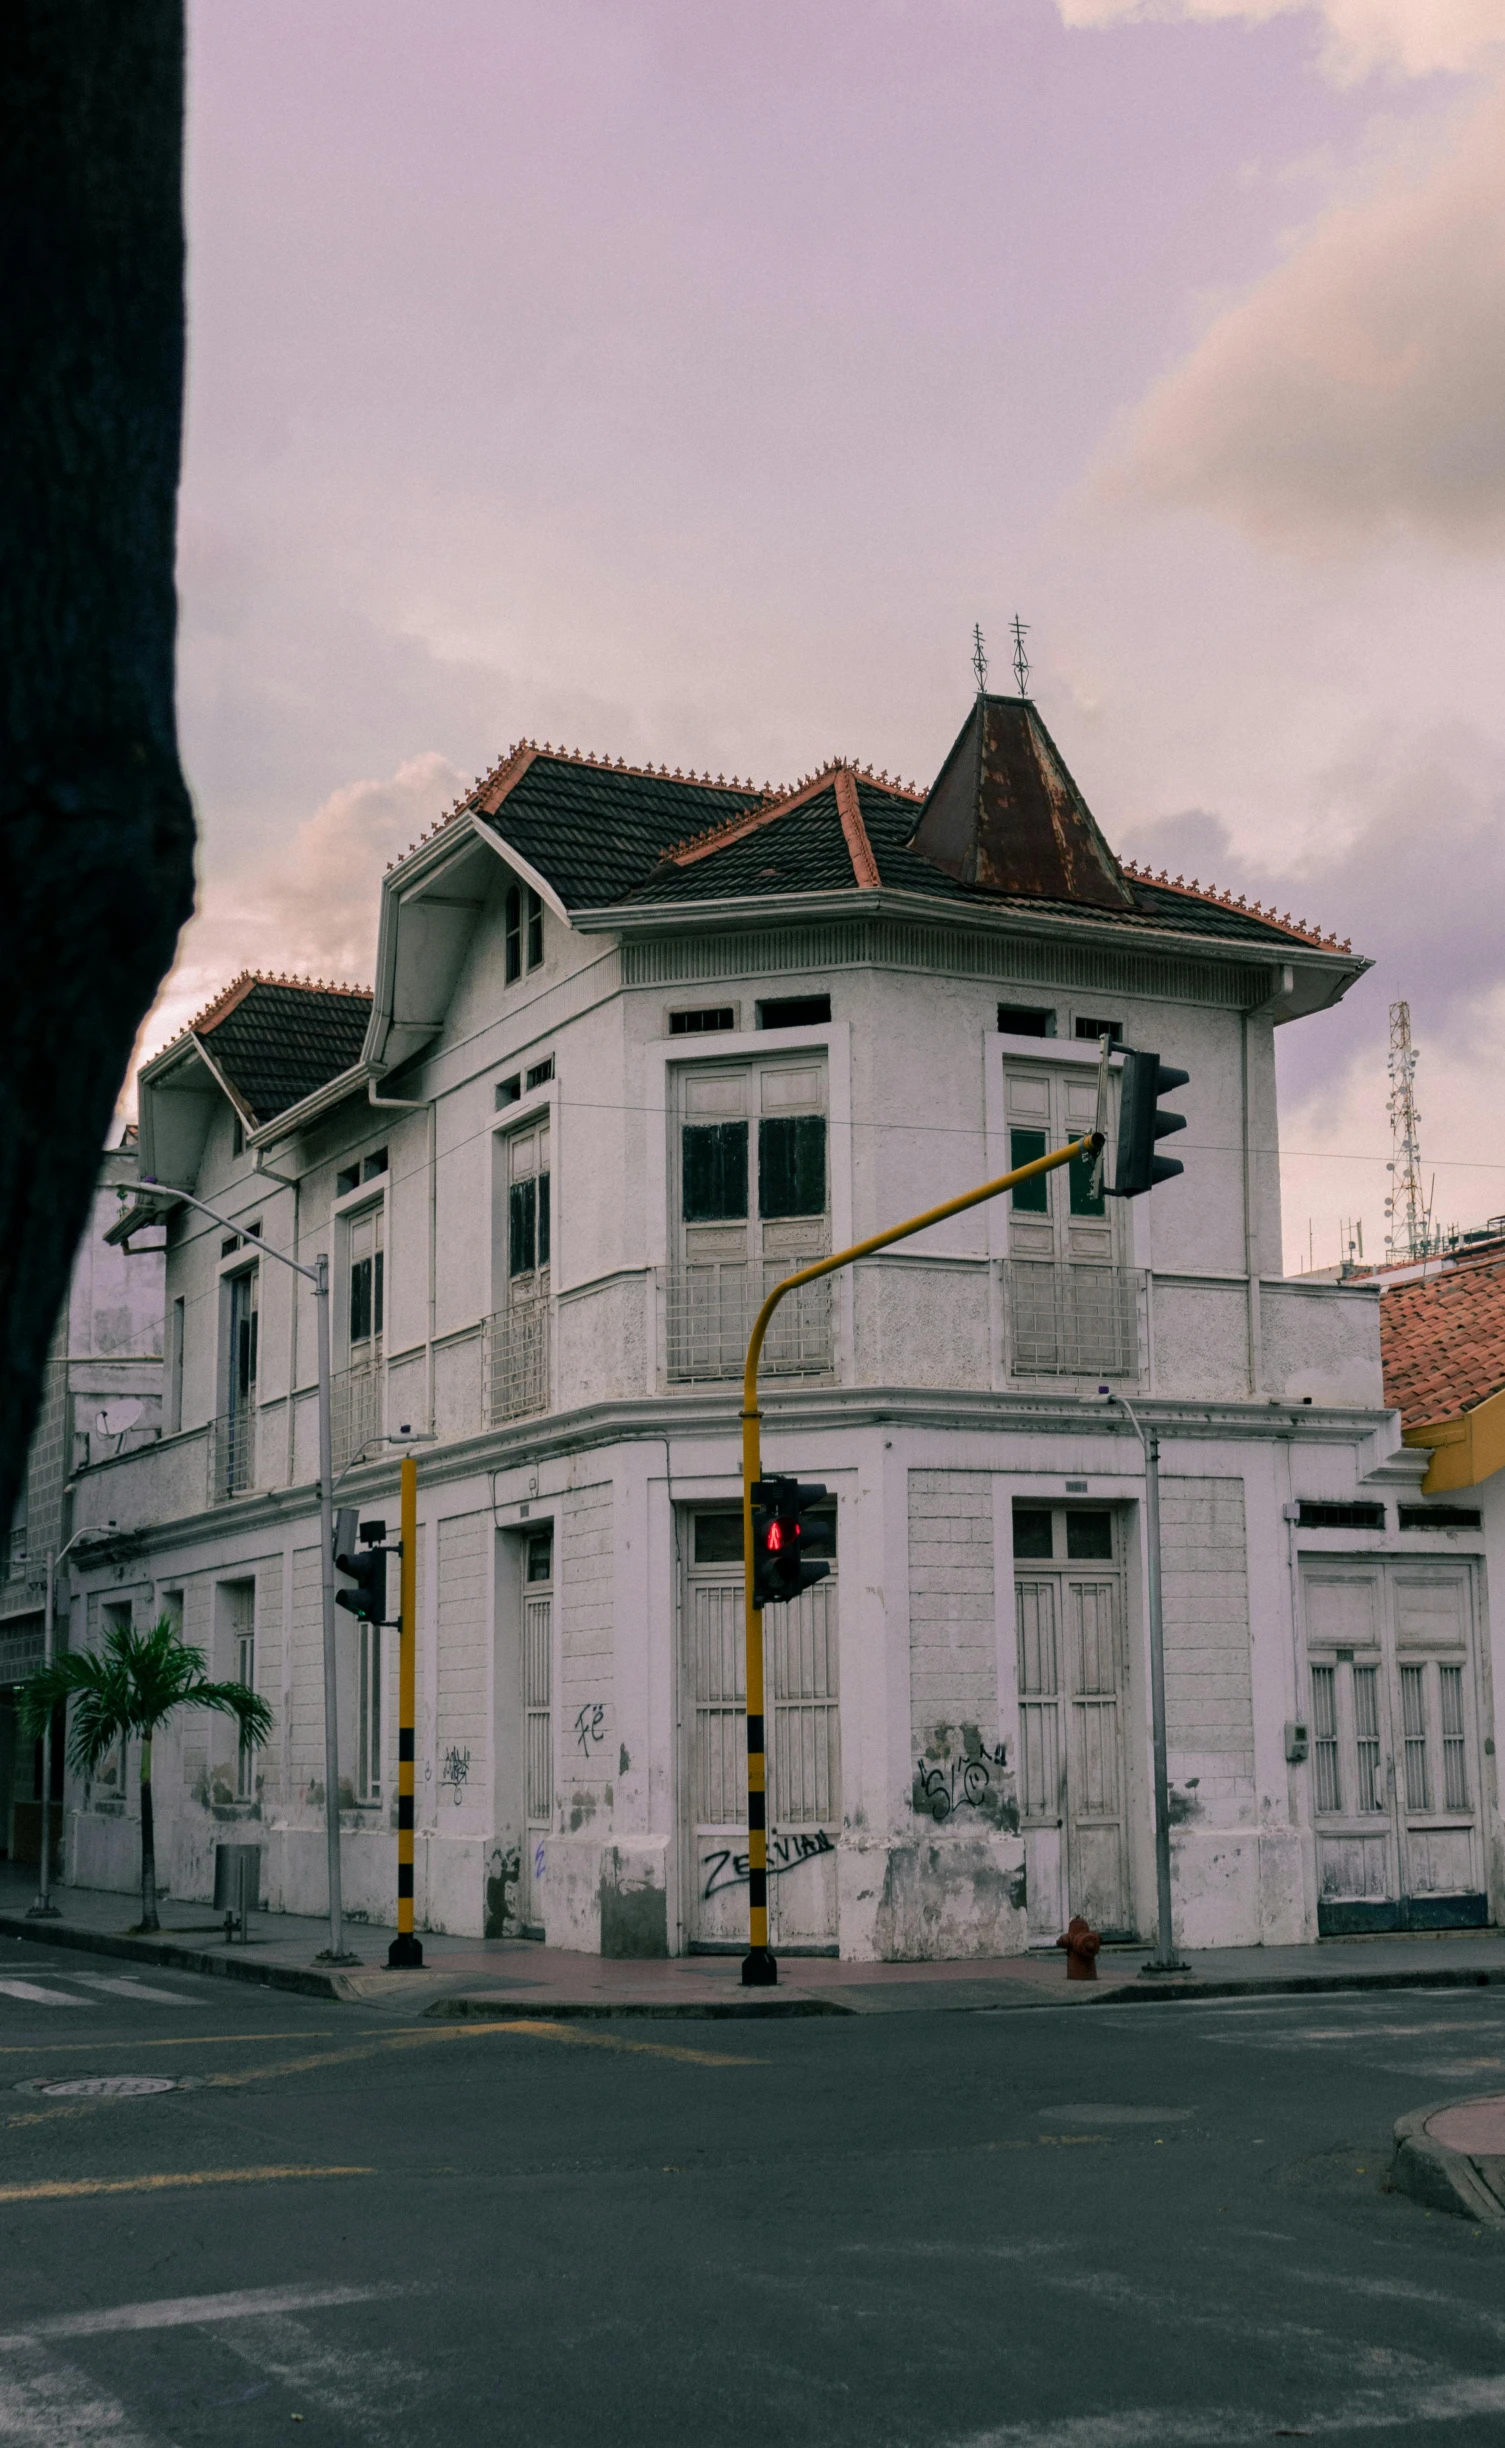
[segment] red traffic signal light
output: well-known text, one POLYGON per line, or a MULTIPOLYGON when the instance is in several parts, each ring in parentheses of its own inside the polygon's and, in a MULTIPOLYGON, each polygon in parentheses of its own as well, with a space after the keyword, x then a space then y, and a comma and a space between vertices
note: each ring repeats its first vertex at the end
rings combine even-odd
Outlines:
POLYGON ((760 1479, 751 1490, 753 1509, 753 1604, 760 1610, 770 1605, 790 1603, 805 1589, 830 1573, 829 1561, 809 1557, 802 1551, 807 1531, 802 1515, 826 1497, 825 1485, 799 1482, 790 1476, 760 1479))

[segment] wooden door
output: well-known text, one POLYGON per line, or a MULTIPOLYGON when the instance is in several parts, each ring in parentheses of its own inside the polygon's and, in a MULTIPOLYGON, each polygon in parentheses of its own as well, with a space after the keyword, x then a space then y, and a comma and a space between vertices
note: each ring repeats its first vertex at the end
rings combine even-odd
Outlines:
POLYGON ((1337 1935, 1396 1929, 1479 1925, 1487 1918, 1480 1814, 1471 1567, 1335 1561, 1307 1562, 1303 1582, 1310 1690, 1310 1777, 1320 1933, 1337 1935))
MULTIPOLYGON (((683 1666, 685 1746, 681 1779, 686 1942, 707 1949, 745 1947, 748 1933, 748 1849, 746 1795, 745 1626, 740 1513, 717 1509, 690 1517, 683 1666)), ((840 1743, 836 1580, 834 1573, 791 1604, 764 1614, 770 1939, 775 1948, 827 1948, 837 1941, 835 1846, 840 1824, 840 1743)))
POLYGON ((1132 1928, 1123 1749, 1123 1588, 1112 1515, 1104 1509, 1017 1506, 1014 1515, 1020 1812, 1025 1841, 1029 1932, 1032 1943, 1051 1943, 1076 1912, 1105 1934, 1128 1934, 1132 1928))
POLYGON ((544 1529, 531 1533, 524 1543, 520 1681, 523 1725, 524 1838, 519 1897, 519 1919, 527 1932, 541 1935, 545 1925, 543 1894, 548 1844, 553 1819, 554 1773, 552 1698, 553 1624, 553 1540, 551 1531, 544 1529))

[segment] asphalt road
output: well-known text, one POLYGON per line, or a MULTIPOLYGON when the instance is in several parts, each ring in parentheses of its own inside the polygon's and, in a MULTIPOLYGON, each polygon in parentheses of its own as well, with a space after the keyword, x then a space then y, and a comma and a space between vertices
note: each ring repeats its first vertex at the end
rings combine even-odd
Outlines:
POLYGON ((789 2021, 580 2024, 537 2029, 409 2021, 404 2008, 338 2007, 0 1941, 0 2440, 9 2448, 196 2448, 196 2443, 527 2443, 527 2448, 856 2448, 1148 2448, 1293 2437, 1497 2444, 1505 2421, 1505 2239, 1385 2192, 1390 2124, 1406 2108, 1505 2084, 1505 2000, 1497 1990, 789 2021), (188 2086, 127 2097, 55 2088, 119 2076, 188 2086))

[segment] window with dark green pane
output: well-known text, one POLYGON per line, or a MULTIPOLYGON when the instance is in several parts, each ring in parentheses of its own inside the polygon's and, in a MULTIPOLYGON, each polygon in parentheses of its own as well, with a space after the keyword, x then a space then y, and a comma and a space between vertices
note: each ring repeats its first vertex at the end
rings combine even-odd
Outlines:
MULTIPOLYGON (((1010 1171, 1041 1159, 1047 1152, 1047 1135, 1042 1131, 1015 1128, 1010 1131, 1010 1171)), ((1011 1194, 1011 1205, 1015 1213, 1049 1214, 1049 1175, 1042 1175, 1015 1187, 1011 1194)))
POLYGON ((759 1216, 764 1220, 824 1214, 826 1203, 826 1120, 822 1114, 770 1116, 761 1117, 758 1128, 759 1216))
POLYGON ((1098 1158, 1090 1154, 1081 1154, 1072 1159, 1068 1169, 1070 1186, 1070 1213, 1074 1216, 1100 1217, 1106 1214, 1105 1193, 1100 1187, 1094 1195, 1093 1180, 1098 1158))
MULTIPOLYGON (((514 1277, 533 1273, 538 1265, 547 1261, 539 1257, 539 1177, 531 1176, 511 1183, 509 1197, 509 1276, 514 1277)), ((543 1177, 543 1237, 546 1249, 548 1232, 547 1180, 543 1177)))
POLYGON ((682 1213, 686 1223, 744 1220, 748 1212, 748 1148, 747 1125, 743 1119, 684 1125, 682 1135, 682 1213))

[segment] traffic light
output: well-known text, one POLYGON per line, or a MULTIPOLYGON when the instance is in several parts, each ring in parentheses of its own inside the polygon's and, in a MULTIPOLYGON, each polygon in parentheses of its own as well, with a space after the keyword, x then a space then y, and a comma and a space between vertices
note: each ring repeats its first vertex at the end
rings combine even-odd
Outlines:
POLYGON ((386 1525, 384 1521, 369 1521, 359 1524, 359 1539, 364 1552, 356 1552, 357 1515, 353 1509, 342 1509, 337 1513, 334 1544, 336 1569, 353 1581, 355 1587, 336 1590, 336 1603, 364 1622, 380 1624, 387 1620, 387 1574, 386 1525))
POLYGON ((802 1515, 827 1495, 824 1485, 801 1483, 787 1476, 756 1481, 751 1491, 753 1510, 753 1603, 758 1609, 791 1602, 805 1589, 830 1573, 829 1561, 808 1557, 802 1550, 808 1531, 802 1515))
POLYGON ((1155 1154, 1155 1142, 1185 1127, 1185 1116, 1160 1110, 1159 1099, 1189 1081, 1189 1073, 1164 1064, 1155 1052, 1124 1050, 1119 1114, 1116 1168, 1110 1194, 1130 1199, 1185 1171, 1181 1161, 1155 1154))

